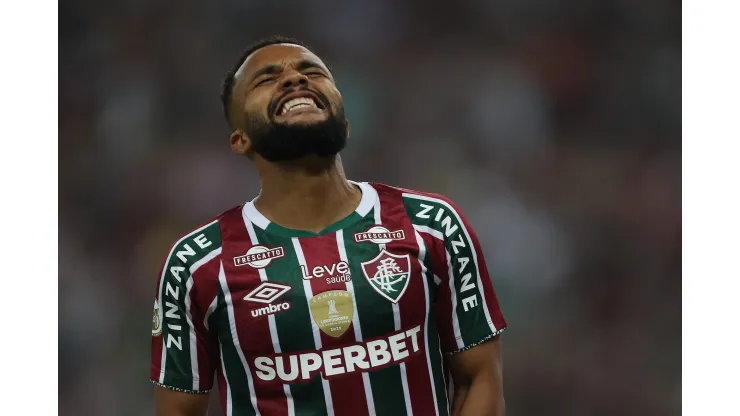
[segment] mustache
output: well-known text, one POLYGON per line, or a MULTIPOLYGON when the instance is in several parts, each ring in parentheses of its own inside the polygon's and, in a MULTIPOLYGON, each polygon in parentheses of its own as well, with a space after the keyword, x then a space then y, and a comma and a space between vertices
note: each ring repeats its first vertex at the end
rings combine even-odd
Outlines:
POLYGON ((318 91, 305 87, 298 89, 289 91, 276 98, 269 104, 268 109, 268 116, 273 117, 277 110, 277 107, 282 99, 289 94, 300 91, 307 91, 315 94, 324 106, 325 108, 330 110, 331 108, 328 97, 318 91))

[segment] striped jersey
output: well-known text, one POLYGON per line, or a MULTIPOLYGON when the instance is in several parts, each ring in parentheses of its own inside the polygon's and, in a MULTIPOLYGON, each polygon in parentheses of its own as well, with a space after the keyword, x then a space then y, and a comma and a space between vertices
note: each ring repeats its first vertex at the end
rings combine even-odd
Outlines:
POLYGON ((154 303, 151 381, 163 387, 191 393, 207 393, 217 380, 224 415, 448 415, 450 410, 449 379, 445 357, 488 340, 507 328, 476 235, 456 205, 445 197, 377 184, 352 182, 363 191, 360 204, 352 214, 318 233, 288 229, 267 220, 251 202, 230 210, 178 240, 170 250, 160 274, 154 303))

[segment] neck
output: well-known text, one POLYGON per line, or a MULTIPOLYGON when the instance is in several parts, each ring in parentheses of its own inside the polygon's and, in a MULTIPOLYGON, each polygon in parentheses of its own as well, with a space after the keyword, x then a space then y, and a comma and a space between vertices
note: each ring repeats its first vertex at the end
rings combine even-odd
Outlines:
POLYGON ((270 164, 260 168, 261 192, 255 202, 256 207, 268 220, 287 228, 318 232, 350 214, 357 208, 362 194, 358 189, 347 181, 338 155, 331 163, 327 163, 325 169, 315 169, 316 164, 312 163, 310 168, 300 167, 295 164, 289 166, 270 164))

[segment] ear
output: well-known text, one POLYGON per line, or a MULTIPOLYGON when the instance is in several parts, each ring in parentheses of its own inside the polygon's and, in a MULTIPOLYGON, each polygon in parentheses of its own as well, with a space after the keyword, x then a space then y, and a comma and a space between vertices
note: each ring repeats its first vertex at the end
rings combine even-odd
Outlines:
POLYGON ((346 136, 349 137, 350 131, 350 124, 348 120, 348 119, 345 118, 345 124, 346 136))
POLYGON ((247 155, 252 148, 251 141, 245 132, 240 129, 238 129, 231 133, 230 139, 231 147, 234 152, 238 154, 247 155))

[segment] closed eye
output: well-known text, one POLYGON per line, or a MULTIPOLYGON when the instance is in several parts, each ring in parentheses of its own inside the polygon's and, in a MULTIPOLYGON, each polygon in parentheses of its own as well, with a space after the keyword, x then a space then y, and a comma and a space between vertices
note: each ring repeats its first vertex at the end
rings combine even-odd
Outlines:
POLYGON ((270 77, 266 78, 265 78, 256 83, 255 86, 256 87, 266 84, 268 82, 274 81, 274 78, 270 77))

